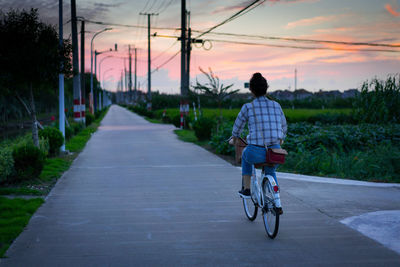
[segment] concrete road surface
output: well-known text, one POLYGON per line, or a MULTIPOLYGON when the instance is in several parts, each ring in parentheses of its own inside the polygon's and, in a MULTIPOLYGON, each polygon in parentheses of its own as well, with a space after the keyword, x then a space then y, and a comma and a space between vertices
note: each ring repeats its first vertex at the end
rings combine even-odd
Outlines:
POLYGON ((59 181, 43 204, 32 218, 28 226, 6 253, 7 259, 1 259, 0 266, 173 266, 190 265, 213 266, 217 265, 236 266, 380 266, 400 266, 400 254, 340 222, 349 217, 382 210, 400 210, 400 189, 395 187, 381 188, 362 186, 307 182, 302 180, 281 179, 282 199, 284 210, 277 239, 272 240, 267 237, 260 217, 253 222, 247 220, 237 193, 240 183, 240 170, 198 146, 179 141, 173 133, 173 126, 149 123, 140 117, 118 106, 112 106, 98 131, 94 134, 84 150, 75 161, 70 169, 59 181))

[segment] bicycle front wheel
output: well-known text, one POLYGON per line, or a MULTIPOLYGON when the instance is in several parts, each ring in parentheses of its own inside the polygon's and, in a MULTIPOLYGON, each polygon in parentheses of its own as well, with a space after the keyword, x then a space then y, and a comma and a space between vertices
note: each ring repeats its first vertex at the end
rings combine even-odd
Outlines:
POLYGON ((254 221, 256 219, 258 211, 258 208, 253 201, 251 197, 243 198, 242 196, 243 205, 246 216, 250 221, 254 221))
POLYGON ((279 215, 276 211, 276 207, 274 201, 273 189, 267 177, 266 179, 265 177, 262 187, 264 195, 264 206, 262 210, 263 216, 264 226, 268 236, 273 240, 276 236, 278 232, 279 226, 279 215))

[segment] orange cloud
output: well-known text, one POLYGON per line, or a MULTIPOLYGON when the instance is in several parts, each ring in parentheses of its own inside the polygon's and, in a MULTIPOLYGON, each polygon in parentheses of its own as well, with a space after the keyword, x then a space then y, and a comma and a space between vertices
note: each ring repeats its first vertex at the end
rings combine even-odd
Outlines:
POLYGON ((385 7, 386 10, 392 15, 396 17, 400 16, 400 12, 397 12, 390 4, 386 4, 385 7))
POLYGON ((303 19, 297 21, 291 22, 288 23, 285 28, 288 29, 290 29, 301 26, 309 26, 319 24, 325 22, 334 20, 337 17, 334 15, 330 16, 320 16, 311 18, 303 19))

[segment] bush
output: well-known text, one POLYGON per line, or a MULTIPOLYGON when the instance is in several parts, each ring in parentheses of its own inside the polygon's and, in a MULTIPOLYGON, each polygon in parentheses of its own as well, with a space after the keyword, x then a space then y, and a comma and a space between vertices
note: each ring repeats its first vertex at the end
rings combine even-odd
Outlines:
POLYGON ((357 120, 361 122, 374 123, 400 123, 400 76, 389 76, 386 81, 374 79, 369 83, 365 82, 362 86, 361 92, 354 102, 354 114, 357 120))
POLYGON ((71 135, 75 135, 79 133, 83 128, 83 124, 77 122, 73 122, 69 124, 71 125, 70 126, 72 129, 73 134, 71 135))
POLYGON ((325 114, 318 114, 310 117, 306 119, 307 122, 312 123, 332 124, 355 124, 357 123, 351 114, 335 113, 327 113, 325 114))
POLYGON ((13 175, 14 171, 14 160, 12 154, 12 149, 9 147, 0 147, 0 183, 2 183, 6 181, 13 175))
POLYGON ((303 151, 290 151, 285 164, 280 167, 283 170, 294 171, 298 173, 314 175, 326 175, 338 177, 349 178, 360 180, 366 180, 378 182, 400 182, 400 149, 392 146, 389 141, 366 151, 358 151, 354 150, 347 153, 331 151, 322 146, 311 151, 307 150, 303 151))
POLYGON ((195 121, 193 127, 195 134, 199 141, 200 140, 210 140, 211 136, 212 130, 215 124, 214 120, 204 117, 202 117, 195 121))
POLYGON ((154 118, 154 112, 149 110, 146 109, 148 108, 138 105, 134 106, 129 106, 128 109, 142 116, 144 116, 150 118, 154 118))
POLYGON ((71 127, 65 127, 65 136, 66 140, 69 140, 74 134, 74 129, 71 127))
POLYGON ((100 110, 96 110, 98 111, 95 111, 94 115, 95 119, 99 118, 101 115, 102 111, 100 110))
POLYGON ((45 161, 45 155, 40 149, 36 147, 31 143, 21 144, 14 147, 12 154, 14 162, 14 166, 16 173, 15 180, 20 181, 27 180, 39 177, 44 165, 45 161))
POLYGON ((39 132, 39 136, 48 140, 49 144, 49 150, 50 154, 54 155, 58 154, 60 148, 63 144, 64 142, 64 138, 61 132, 57 128, 51 127, 46 127, 46 128, 42 130, 39 132))
POLYGON ((180 114, 177 114, 173 116, 170 120, 175 127, 180 128, 180 114))
POLYGON ((86 113, 86 118, 85 116, 86 122, 86 126, 89 126, 95 119, 94 115, 93 115, 90 113, 86 113))
POLYGON ((234 146, 229 145, 227 141, 232 134, 232 123, 225 123, 221 125, 219 130, 218 133, 214 132, 212 134, 210 144, 215 150, 216 152, 217 153, 225 155, 230 155, 234 156, 235 150, 234 146))

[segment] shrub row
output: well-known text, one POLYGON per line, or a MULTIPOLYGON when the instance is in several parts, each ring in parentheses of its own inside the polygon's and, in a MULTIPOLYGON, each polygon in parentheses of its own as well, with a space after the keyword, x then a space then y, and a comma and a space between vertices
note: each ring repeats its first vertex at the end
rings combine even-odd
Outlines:
MULTIPOLYGON (((42 130, 39 130, 40 146, 39 148, 33 145, 32 138, 30 134, 16 139, 12 141, 3 141, 0 145, 0 183, 9 182, 18 182, 39 177, 44 165, 47 156, 57 156, 60 148, 64 141, 62 134, 56 127, 47 127, 42 130)), ((69 126, 66 127, 66 139, 68 140, 73 136, 78 134, 83 128, 82 124, 74 122, 70 122, 69 126)), ((100 119, 104 116, 106 109, 101 110, 103 111, 96 112, 95 116, 88 114, 86 116, 86 124, 89 125, 96 119, 100 119)), ((59 125, 56 121, 53 126, 59 125)))
POLYGON ((0 144, 0 183, 16 181, 20 181, 25 179, 29 179, 33 177, 42 170, 45 158, 49 153, 50 148, 48 139, 40 138, 39 143, 39 148, 33 145, 31 135, 26 135, 16 139, 13 141, 5 141, 0 144))
MULTIPOLYGON (((286 163, 280 167, 283 170, 292 171, 304 174, 325 175, 364 180, 392 182, 400 182, 400 124, 386 125, 378 125, 370 124, 333 126, 325 125, 315 125, 307 123, 294 123, 289 125, 288 135, 283 146, 289 153, 286 163)), ((234 148, 225 141, 231 136, 232 126, 233 122, 227 122, 223 124, 218 133, 214 130, 211 137, 210 144, 219 154, 234 155, 234 148)), ((244 131, 243 136, 248 134, 244 131)))

